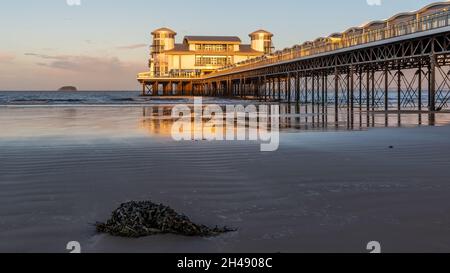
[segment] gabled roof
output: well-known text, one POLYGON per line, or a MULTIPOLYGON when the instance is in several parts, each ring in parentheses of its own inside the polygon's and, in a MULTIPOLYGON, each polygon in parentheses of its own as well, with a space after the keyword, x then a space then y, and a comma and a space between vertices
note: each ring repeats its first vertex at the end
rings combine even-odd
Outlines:
POLYGON ((244 44, 246 45, 241 44, 240 47, 240 48, 239 52, 236 53, 243 53, 254 54, 259 55, 263 53, 258 51, 257 51, 251 48, 251 45, 244 44))
POLYGON ((185 36, 184 40, 188 42, 210 42, 217 43, 221 42, 232 43, 241 43, 241 39, 239 37, 235 36, 185 36))
POLYGON ((361 27, 353 27, 351 28, 350 28, 343 32, 343 34, 351 34, 357 32, 355 33, 359 33, 363 32, 364 29, 361 27))
POLYGON ((366 28, 367 28, 378 25, 383 25, 383 26, 387 24, 386 20, 380 20, 376 21, 373 21, 363 24, 361 27, 365 29, 366 28))
POLYGON ((399 13, 393 16, 386 20, 389 21, 393 21, 401 17, 410 17, 412 18, 416 16, 417 12, 401 12, 403 13, 399 13))
POLYGON ((179 53, 190 52, 189 47, 187 44, 175 44, 173 49, 165 51, 168 53, 179 53))
POLYGON ((450 5, 449 1, 442 1, 440 2, 432 3, 418 10, 417 13, 422 13, 430 9, 440 6, 445 6, 450 5))
POLYGON ((333 33, 327 37, 331 38, 342 38, 343 36, 343 34, 338 32, 337 33, 333 33))
POLYGON ((321 37, 317 38, 315 41, 314 39, 314 43, 323 42, 328 42, 330 38, 331 37, 321 37))

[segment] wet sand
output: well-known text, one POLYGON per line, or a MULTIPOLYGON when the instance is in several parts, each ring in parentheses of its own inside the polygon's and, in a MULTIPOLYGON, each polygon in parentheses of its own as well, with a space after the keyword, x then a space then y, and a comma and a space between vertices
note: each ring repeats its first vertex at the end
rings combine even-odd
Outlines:
POLYGON ((261 153, 259 143, 239 142, 174 142, 168 136, 148 125, 142 108, 0 108, 0 248, 0 252, 66 252, 65 247, 68 241, 79 241, 86 252, 365 252, 368 241, 380 241, 385 252, 450 252, 450 149, 450 127, 377 128, 354 131, 343 130, 322 132, 289 130, 282 133, 280 149, 276 152, 261 153), (163 203, 187 215, 194 221, 208 225, 225 225, 239 228, 236 232, 213 238, 190 238, 168 235, 136 239, 124 239, 96 234, 93 223, 105 220, 118 205, 129 200, 150 200, 163 203))

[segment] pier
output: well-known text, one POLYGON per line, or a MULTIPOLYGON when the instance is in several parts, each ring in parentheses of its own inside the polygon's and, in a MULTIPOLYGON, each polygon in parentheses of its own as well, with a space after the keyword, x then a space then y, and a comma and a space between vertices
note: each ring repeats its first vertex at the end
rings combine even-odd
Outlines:
POLYGON ((162 86, 164 95, 184 95, 230 97, 291 103, 319 105, 323 107, 333 105, 336 111, 341 108, 353 109, 357 108, 369 111, 400 111, 407 110, 435 112, 449 109, 450 87, 450 2, 446 1, 429 5, 417 11, 398 14, 386 20, 372 22, 360 27, 353 27, 342 33, 337 33, 279 51, 254 58, 241 62, 224 66, 209 74, 179 78, 170 76, 164 77, 152 77, 143 73, 139 74, 138 79, 143 88, 142 95, 159 95, 162 86))

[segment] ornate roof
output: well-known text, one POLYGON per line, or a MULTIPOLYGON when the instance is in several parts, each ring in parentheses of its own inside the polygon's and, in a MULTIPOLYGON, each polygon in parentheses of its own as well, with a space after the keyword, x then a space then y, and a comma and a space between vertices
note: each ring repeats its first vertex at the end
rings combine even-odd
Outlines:
POLYGON ((251 36, 258 34, 263 34, 273 36, 273 34, 265 30, 261 29, 259 30, 258 30, 254 32, 250 33, 250 37, 251 36))
POLYGON ((153 35, 155 34, 165 32, 163 33, 168 33, 176 35, 177 33, 174 31, 168 28, 164 27, 162 28, 160 28, 153 31, 152 34, 153 35))

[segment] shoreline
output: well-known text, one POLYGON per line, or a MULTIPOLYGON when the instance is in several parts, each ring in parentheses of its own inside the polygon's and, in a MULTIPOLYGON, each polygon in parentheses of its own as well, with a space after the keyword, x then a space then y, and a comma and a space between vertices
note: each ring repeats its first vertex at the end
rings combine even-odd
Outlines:
MULTIPOLYGON (((81 107, 79 108, 88 107, 90 108, 95 107, 140 107, 163 106, 176 106, 180 104, 184 104, 183 102, 175 103, 169 103, 169 100, 168 103, 142 104, 76 104, 0 104, 0 107, 7 108, 24 108, 31 107, 42 108, 49 107, 47 108, 60 107, 81 107)), ((422 111, 416 110, 403 110, 399 111, 395 110, 390 110, 386 111, 382 110, 368 111, 364 108, 354 107, 354 113, 386 114, 450 114, 450 110, 437 111, 431 112, 433 111, 423 110, 422 111)), ((299 106, 300 108, 307 107, 312 107, 311 104, 283 103, 275 102, 269 102, 253 100, 235 100, 240 102, 245 105, 250 103, 274 105, 278 104, 284 106, 299 106)), ((222 106, 230 105, 232 103, 222 102, 217 103, 210 103, 215 104, 222 106)), ((188 105, 193 105, 193 103, 189 101, 188 105)), ((319 114, 326 115, 326 113, 314 113, 319 114)), ((341 111, 347 111, 344 107, 341 111)), ((331 108, 331 103, 327 108, 331 108)), ((226 100, 233 100, 231 99, 223 99, 226 100)), ((208 103, 203 104, 208 106, 208 103)), ((239 105, 240 103, 235 104, 239 105)))

